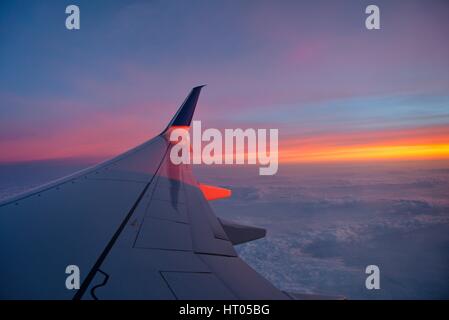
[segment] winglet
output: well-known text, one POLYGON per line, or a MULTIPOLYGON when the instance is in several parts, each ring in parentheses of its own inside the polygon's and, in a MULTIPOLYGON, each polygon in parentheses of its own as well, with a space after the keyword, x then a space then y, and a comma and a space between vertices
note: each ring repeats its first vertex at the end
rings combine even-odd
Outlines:
POLYGON ((193 88, 175 115, 166 128, 163 132, 164 133, 172 127, 189 127, 191 123, 195 110, 201 90, 205 85, 201 85, 193 88))

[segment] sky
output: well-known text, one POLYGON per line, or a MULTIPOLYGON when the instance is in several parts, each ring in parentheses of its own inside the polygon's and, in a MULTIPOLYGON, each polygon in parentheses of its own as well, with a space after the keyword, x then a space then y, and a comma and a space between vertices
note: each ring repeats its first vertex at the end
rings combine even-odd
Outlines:
POLYGON ((343 295, 352 298, 448 299, 448 285, 449 201, 449 1, 350 0, 346 1, 184 0, 137 1, 91 0, 1 0, 0 5, 0 196, 1 200, 123 152, 159 134, 166 126, 192 87, 205 83, 195 115, 204 128, 279 128, 280 168, 275 176, 258 176, 258 166, 238 168, 197 166, 195 174, 202 182, 232 189, 232 198, 211 203, 217 215, 245 224, 264 227, 269 231, 266 238, 238 247, 239 255, 280 289, 291 291, 343 295), (365 291, 365 266, 376 263, 382 270, 382 291, 365 291), (77 3, 81 12, 81 30, 70 31, 65 28, 65 7, 77 3), (377 4, 381 12, 381 29, 368 31, 364 27, 366 5, 377 4))
POLYGON ((106 158, 127 150, 161 132, 193 86, 205 84, 195 117, 206 128, 279 128, 280 161, 288 163, 398 160, 449 159, 449 3, 445 1, 226 1, 191 0, 187 1, 68 1, 4 0, 0 4, 0 161, 9 163, 43 159, 74 158, 106 158), (81 30, 65 29, 65 6, 77 3, 81 12, 81 30), (374 3, 380 7, 381 30, 368 30, 364 27, 366 6, 374 3))

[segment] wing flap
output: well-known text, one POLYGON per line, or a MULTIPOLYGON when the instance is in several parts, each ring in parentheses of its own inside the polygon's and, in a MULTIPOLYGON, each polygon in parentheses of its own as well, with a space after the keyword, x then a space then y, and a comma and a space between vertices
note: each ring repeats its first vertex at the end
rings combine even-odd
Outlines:
POLYGON ((275 287, 267 280, 260 275, 238 257, 230 257, 201 254, 201 258, 207 266, 211 269, 213 273, 217 275, 237 297, 239 299, 269 300, 286 299, 291 299, 290 297, 275 287))
POLYGON ((218 277, 211 272, 199 272, 195 273, 183 272, 162 272, 162 275, 177 299, 211 300, 227 300, 236 299, 236 297, 218 277))

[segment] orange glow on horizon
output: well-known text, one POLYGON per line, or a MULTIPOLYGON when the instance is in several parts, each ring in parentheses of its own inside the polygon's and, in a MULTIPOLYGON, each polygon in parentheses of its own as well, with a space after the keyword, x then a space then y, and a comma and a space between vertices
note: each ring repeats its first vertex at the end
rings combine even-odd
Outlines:
MULTIPOLYGON (((449 159, 449 126, 431 126, 429 127, 351 132, 329 133, 294 134, 290 137, 280 134, 279 141, 279 163, 365 162, 370 161, 395 160, 434 160, 449 159)), ((150 137, 157 134, 157 129, 152 127, 153 134, 137 128, 148 128, 146 123, 141 124, 136 117, 122 118, 84 127, 83 130, 65 130, 59 134, 48 137, 37 137, 19 141, 0 141, 0 148, 4 151, 0 156, 0 162, 11 162, 52 159, 75 158, 108 158, 119 154, 143 142, 150 137)), ((188 126, 182 128, 188 130, 188 126)))
POLYGON ((281 163, 327 162, 394 160, 430 160, 449 159, 449 128, 442 126, 433 127, 372 132, 347 133, 343 134, 329 134, 317 135, 307 138, 295 138, 285 141, 279 153, 281 163))
POLYGON ((448 144, 396 145, 382 145, 346 147, 329 147, 318 150, 296 149, 288 149, 280 152, 280 163, 287 163, 320 162, 362 161, 379 160, 421 160, 444 159, 449 159, 449 142, 448 144))

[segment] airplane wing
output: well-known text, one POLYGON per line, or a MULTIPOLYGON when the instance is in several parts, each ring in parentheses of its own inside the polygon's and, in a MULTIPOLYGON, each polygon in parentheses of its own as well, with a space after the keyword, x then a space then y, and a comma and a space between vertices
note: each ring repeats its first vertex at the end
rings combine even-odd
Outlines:
POLYGON ((197 86, 190 93, 167 128, 162 134, 115 158, 0 203, 0 299, 288 299, 293 298, 276 288, 239 258, 232 245, 263 237, 266 231, 259 228, 242 226, 216 217, 206 199, 203 186, 195 180, 190 165, 173 165, 169 156, 171 146, 165 134, 171 127, 190 125, 201 89, 197 86), (80 289, 68 290, 64 282, 68 276, 65 272, 68 265, 77 265, 80 271, 80 289))

